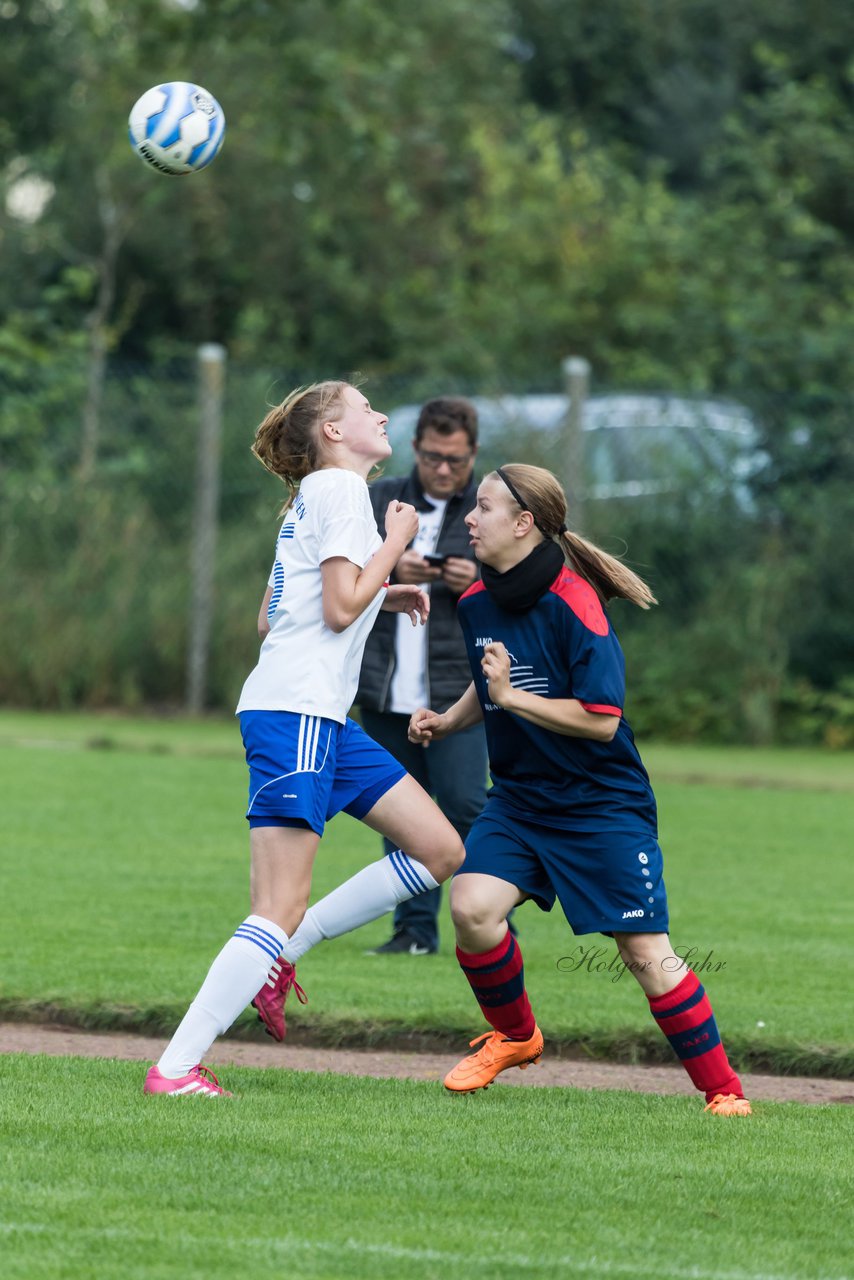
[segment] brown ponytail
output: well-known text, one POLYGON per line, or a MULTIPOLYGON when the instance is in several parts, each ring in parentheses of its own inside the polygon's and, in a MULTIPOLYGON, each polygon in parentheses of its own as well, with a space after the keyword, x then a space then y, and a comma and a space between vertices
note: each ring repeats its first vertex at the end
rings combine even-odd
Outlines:
POLYGON ((272 407, 256 430, 252 451, 266 469, 281 479, 288 489, 288 507, 297 493, 301 480, 320 467, 322 460, 322 450, 318 428, 324 421, 336 419, 340 413, 344 390, 351 384, 342 381, 328 380, 294 390, 278 406, 272 407))
POLYGON ((547 537, 556 538, 570 567, 592 586, 604 603, 614 598, 623 598, 645 609, 658 602, 648 585, 620 561, 602 550, 593 543, 566 528, 567 503, 564 491, 552 473, 542 468, 524 464, 509 464, 500 468, 498 474, 521 507, 532 514, 536 527, 547 537))

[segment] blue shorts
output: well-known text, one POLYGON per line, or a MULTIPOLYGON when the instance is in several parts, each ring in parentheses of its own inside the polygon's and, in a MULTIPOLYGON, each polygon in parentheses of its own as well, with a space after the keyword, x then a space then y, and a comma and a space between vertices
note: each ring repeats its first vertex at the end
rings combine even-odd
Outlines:
POLYGON ((622 828, 572 832, 525 821, 497 801, 489 801, 465 839, 466 859, 457 874, 477 873, 497 877, 512 884, 534 900, 543 911, 550 911, 557 897, 574 934, 628 932, 668 932, 669 924, 662 855, 657 840, 647 831, 622 828))
POLYGON ((332 719, 282 711, 245 711, 239 717, 250 775, 248 817, 251 826, 276 825, 307 826, 322 836, 325 822, 341 811, 361 819, 389 789, 406 776, 406 771, 384 748, 375 743, 355 721, 348 719, 343 725, 332 719))

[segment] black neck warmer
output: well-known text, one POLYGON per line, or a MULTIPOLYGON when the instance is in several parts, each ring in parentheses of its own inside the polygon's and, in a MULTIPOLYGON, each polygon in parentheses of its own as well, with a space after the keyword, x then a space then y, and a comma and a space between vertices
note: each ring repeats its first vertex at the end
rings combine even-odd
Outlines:
POLYGON ((498 605, 509 612, 522 613, 533 607, 554 581, 564 565, 564 557, 560 546, 553 540, 545 539, 528 556, 504 573, 500 573, 485 563, 481 565, 481 576, 485 587, 498 605))

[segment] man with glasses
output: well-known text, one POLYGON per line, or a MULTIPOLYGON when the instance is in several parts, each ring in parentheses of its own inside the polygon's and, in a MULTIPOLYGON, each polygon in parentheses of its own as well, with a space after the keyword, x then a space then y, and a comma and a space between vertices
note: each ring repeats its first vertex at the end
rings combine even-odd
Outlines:
MULTIPOLYGON (((408 742, 409 717, 423 705, 443 712, 463 694, 471 679, 463 636, 456 617, 456 602, 479 574, 464 518, 475 505, 476 493, 473 471, 477 447, 477 413, 473 403, 461 397, 442 397, 428 401, 420 411, 413 442, 415 465, 409 476, 382 478, 369 487, 380 533, 389 502, 394 499, 413 504, 419 513, 419 532, 397 563, 392 581, 422 584, 431 594, 431 611, 426 627, 412 627, 409 618, 381 612, 366 644, 357 699, 367 734, 391 752, 436 800, 463 840, 485 802, 487 757, 482 723, 425 748, 408 742)), ((430 955, 438 950, 439 888, 399 905, 395 912, 392 937, 374 954, 430 955)))

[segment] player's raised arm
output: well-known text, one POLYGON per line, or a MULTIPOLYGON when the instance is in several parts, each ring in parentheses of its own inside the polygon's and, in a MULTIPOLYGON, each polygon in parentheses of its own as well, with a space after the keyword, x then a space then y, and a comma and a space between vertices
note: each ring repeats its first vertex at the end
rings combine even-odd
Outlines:
POLYGON ((342 632, 360 616, 383 587, 396 563, 418 529, 418 516, 413 506, 395 501, 390 503, 386 516, 386 537, 382 545, 363 568, 342 557, 336 557, 323 561, 321 568, 324 623, 334 632, 342 632))

